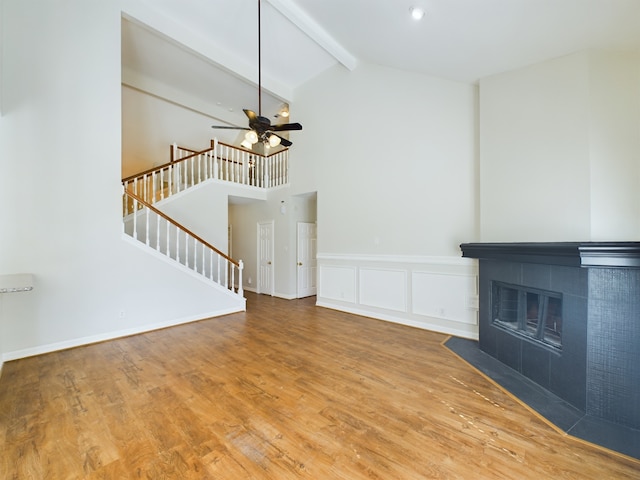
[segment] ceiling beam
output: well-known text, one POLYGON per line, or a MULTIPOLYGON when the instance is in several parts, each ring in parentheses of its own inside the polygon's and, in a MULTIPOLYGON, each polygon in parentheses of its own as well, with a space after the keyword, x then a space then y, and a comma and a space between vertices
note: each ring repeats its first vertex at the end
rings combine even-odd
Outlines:
MULTIPOLYGON (((167 39, 206 59, 210 62, 250 83, 255 85, 255 65, 246 63, 240 59, 221 48, 202 36, 185 28, 170 18, 140 0, 122 0, 122 15, 128 20, 155 31, 167 39)), ((290 87, 268 75, 263 75, 263 89, 286 101, 293 98, 293 92, 290 87)))
POLYGON ((338 42, 323 28, 302 9, 295 4, 292 0, 267 0, 270 4, 304 33, 325 50, 344 66, 350 70, 354 70, 358 63, 357 58, 353 55, 338 42))

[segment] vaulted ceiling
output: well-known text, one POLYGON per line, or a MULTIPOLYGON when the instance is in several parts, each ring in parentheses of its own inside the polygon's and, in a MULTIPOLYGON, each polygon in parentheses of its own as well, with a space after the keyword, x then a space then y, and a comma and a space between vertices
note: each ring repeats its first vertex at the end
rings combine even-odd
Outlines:
MULTIPOLYGON (((640 0, 262 0, 262 83, 265 91, 263 110, 274 113, 282 101, 294 101, 295 88, 336 64, 352 70, 362 61, 473 84, 484 77, 586 49, 610 48, 623 49, 640 49, 640 0), (419 22, 410 17, 411 6, 423 7, 427 14, 419 22)), ((257 109, 257 0, 123 0, 123 77, 155 78, 169 88, 187 92, 193 98, 199 98, 219 110, 221 119, 230 123, 245 124, 242 108, 257 109)))

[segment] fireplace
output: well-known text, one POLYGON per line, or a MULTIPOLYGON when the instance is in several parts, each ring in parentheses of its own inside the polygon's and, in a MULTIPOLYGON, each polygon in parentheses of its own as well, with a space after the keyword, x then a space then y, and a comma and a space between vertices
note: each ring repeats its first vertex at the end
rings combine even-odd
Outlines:
POLYGON ((640 429, 640 242, 562 242, 558 243, 469 243, 460 245, 464 256, 479 259, 479 348, 588 415, 635 429, 640 429))

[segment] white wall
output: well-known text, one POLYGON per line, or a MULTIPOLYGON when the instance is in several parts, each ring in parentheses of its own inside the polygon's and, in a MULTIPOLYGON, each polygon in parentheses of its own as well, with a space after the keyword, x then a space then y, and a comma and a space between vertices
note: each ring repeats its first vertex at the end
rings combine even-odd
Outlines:
POLYGON ((640 236, 640 107, 640 87, 637 54, 621 54, 582 52, 480 80, 480 173, 481 241, 554 241, 633 240, 640 236))
POLYGON ((157 208, 206 241, 221 251, 228 253, 228 237, 227 233, 228 217, 228 195, 223 185, 208 182, 193 187, 188 191, 172 196, 167 199, 156 204, 157 208))
MULTIPOLYGON (((123 85, 122 90, 122 177, 127 177, 170 161, 170 146, 174 143, 182 147, 200 150, 209 149, 211 139, 215 137, 226 143, 233 143, 239 135, 243 135, 244 131, 226 130, 212 130, 211 125, 222 123, 210 115, 185 107, 148 93, 123 85)), ((152 88, 159 83, 149 80, 143 85, 147 88, 152 88)), ((194 101, 191 105, 198 106, 194 101)))
POLYGON ((351 73, 339 66, 327 71, 295 92, 295 119, 304 124, 304 130, 297 133, 291 153, 292 189, 293 193, 317 191, 318 225, 318 304, 397 322, 473 337, 477 335, 475 308, 475 263, 460 261, 459 243, 477 240, 478 233, 477 203, 476 90, 474 86, 367 64, 362 64, 351 73), (427 309, 420 299, 431 299, 427 309), (433 278, 445 279, 438 284, 433 278))
POLYGON ((0 234, 0 273, 34 273, 36 286, 33 291, 8 301, 3 297, 2 322, 3 359, 7 359, 166 324, 210 315, 230 308, 229 301, 180 270, 170 270, 159 260, 151 257, 122 238, 121 199, 121 137, 120 12, 118 3, 98 0, 68 0, 63 2, 4 0, 3 7, 2 121, 0 131, 0 200, 3 206, 0 234))
POLYGON ((591 52, 589 56, 590 113, 589 135, 591 187, 591 239, 603 241, 610 240, 640 240, 640 52, 591 52))
POLYGON ((459 243, 475 239, 477 228, 474 207, 477 193, 475 189, 475 90, 473 86, 377 66, 363 64, 350 73, 338 65, 296 90, 295 103, 296 120, 304 124, 304 131, 297 133, 292 153, 292 176, 295 180, 294 191, 318 191, 319 252, 347 253, 460 256, 459 243))

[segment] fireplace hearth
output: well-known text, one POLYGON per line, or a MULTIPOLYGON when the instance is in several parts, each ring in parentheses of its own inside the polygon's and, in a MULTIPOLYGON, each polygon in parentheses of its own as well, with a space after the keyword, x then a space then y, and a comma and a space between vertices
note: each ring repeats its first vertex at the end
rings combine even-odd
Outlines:
POLYGON ((640 429, 640 242, 555 242, 551 243, 468 243, 460 245, 464 256, 479 259, 479 345, 480 349, 591 417, 611 422, 633 429, 640 429))

